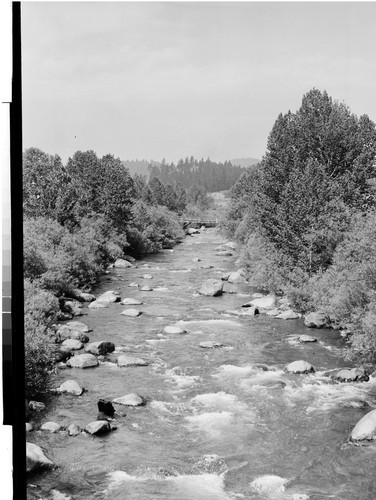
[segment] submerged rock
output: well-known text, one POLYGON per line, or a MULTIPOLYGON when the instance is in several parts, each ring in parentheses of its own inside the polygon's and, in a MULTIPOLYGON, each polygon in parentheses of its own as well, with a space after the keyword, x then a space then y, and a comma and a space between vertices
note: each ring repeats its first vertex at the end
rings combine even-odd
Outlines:
POLYGON ((122 315, 130 317, 137 317, 141 315, 142 313, 142 312, 136 309, 130 308, 131 309, 126 309, 120 314, 122 315))
POLYGON ((132 298, 124 298, 120 303, 120 304, 125 305, 141 305, 144 303, 138 299, 132 298))
POLYGON ((54 467, 54 463, 48 459, 41 448, 37 444, 26 442, 26 468, 27 472, 32 472, 40 470, 48 469, 52 469, 54 467))
POLYGON ((58 390, 58 391, 62 393, 66 393, 74 395, 79 396, 83 393, 83 390, 75 380, 67 380, 61 384, 58 390))
POLYGON ((106 341, 96 341, 98 342, 93 342, 87 345, 85 349, 86 352, 96 355, 105 355, 114 351, 115 350, 115 346, 112 342, 106 341))
POLYGON ((185 334, 188 332, 178 326, 166 326, 163 331, 164 333, 169 334, 185 334))
POLYGON ((200 342, 199 346, 202 348, 206 349, 210 349, 223 347, 223 344, 219 342, 213 341, 202 341, 204 342, 200 342))
POLYGON ((232 256, 233 254, 233 253, 227 250, 220 250, 222 251, 218 251, 214 254, 217 256, 223 257, 232 256))
POLYGON ((108 421, 104 420, 98 420, 88 424, 85 428, 86 432, 92 435, 96 435, 106 433, 111 431, 111 427, 108 421))
POLYGON ((126 406, 141 406, 145 404, 145 403, 142 397, 135 393, 131 393, 114 399, 113 400, 112 402, 118 404, 126 406))
POLYGON ((300 361, 295 361, 291 363, 285 367, 285 371, 289 373, 301 374, 314 373, 314 367, 309 363, 303 360, 298 360, 300 361))
POLYGON ((367 401, 363 400, 357 400, 347 399, 349 400, 344 400, 339 403, 338 405, 339 407, 348 408, 362 409, 366 408, 370 406, 367 401))
POLYGON ((131 356, 122 355, 118 357, 117 362, 118 366, 121 367, 131 367, 144 366, 148 366, 148 363, 144 360, 140 358, 133 357, 131 356))
POLYGON ((316 312, 311 312, 305 316, 304 323, 307 327, 312 328, 322 328, 328 326, 328 320, 325 314, 324 313, 316 312))
POLYGON ((350 439, 353 441, 372 440, 376 438, 376 410, 373 410, 368 413, 358 422, 354 428, 351 433, 350 439))
POLYGON ((218 280, 212 279, 208 279, 208 280, 204 282, 199 290, 198 289, 199 294, 205 295, 208 296, 218 296, 222 294, 223 288, 223 282, 218 280))
POLYGON ((99 364, 97 359, 93 354, 85 353, 87 354, 83 354, 77 355, 71 358, 67 361, 67 365, 73 368, 84 368, 95 367, 99 364))

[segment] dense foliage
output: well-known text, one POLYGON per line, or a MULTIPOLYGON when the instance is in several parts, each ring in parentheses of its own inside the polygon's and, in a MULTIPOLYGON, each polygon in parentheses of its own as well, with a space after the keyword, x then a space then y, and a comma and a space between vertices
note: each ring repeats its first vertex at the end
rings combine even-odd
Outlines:
POLYGON ((330 317, 334 326, 339 327, 351 324, 351 330, 355 332, 351 338, 352 351, 371 357, 375 355, 376 340, 370 341, 374 315, 373 294, 375 289, 373 260, 370 255, 375 251, 375 233, 371 230, 374 219, 376 163, 376 125, 365 115, 358 118, 344 104, 336 102, 324 92, 314 89, 304 96, 299 111, 279 116, 269 136, 266 154, 258 166, 247 169, 230 191, 230 203, 221 227, 226 234, 242 243, 242 258, 249 271, 254 285, 280 293, 287 293, 295 306, 304 312, 319 309, 330 317), (367 272, 370 279, 362 279, 367 272))
POLYGON ((163 161, 161 165, 150 165, 149 170, 150 178, 156 177, 164 184, 172 183, 180 184, 186 188, 189 188, 194 185, 200 186, 210 193, 219 191, 228 190, 239 178, 244 170, 241 167, 232 165, 229 161, 223 163, 219 163, 209 160, 199 160, 195 159, 191 156, 190 158, 180 159, 176 165, 173 163, 169 164, 163 161))

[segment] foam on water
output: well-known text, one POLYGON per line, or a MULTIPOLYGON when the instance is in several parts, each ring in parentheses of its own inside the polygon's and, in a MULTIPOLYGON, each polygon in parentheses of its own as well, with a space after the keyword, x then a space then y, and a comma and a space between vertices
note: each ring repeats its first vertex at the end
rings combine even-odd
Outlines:
POLYGON ((200 377, 195 375, 189 375, 185 373, 180 367, 174 367, 173 369, 167 370, 165 374, 167 378, 171 380, 180 390, 192 387, 196 385, 200 381, 200 377))
POLYGON ((215 408, 222 411, 239 411, 243 411, 247 410, 248 406, 244 403, 239 401, 235 395, 225 393, 222 391, 217 393, 208 393, 195 396, 191 401, 194 403, 198 403, 203 406, 210 408, 215 408))
POLYGON ((289 480, 275 475, 265 475, 257 478, 250 483, 250 488, 254 491, 261 494, 265 495, 271 498, 278 498, 279 494, 284 493, 289 480))
POLYGON ((186 474, 166 477, 156 474, 145 473, 145 474, 136 476, 128 474, 124 471, 115 471, 108 474, 110 482, 106 492, 109 496, 113 493, 115 489, 120 489, 128 483, 153 482, 159 483, 160 492, 165 491, 164 498, 176 499, 181 498, 185 500, 230 500, 231 497, 225 492, 224 481, 224 474, 208 474, 190 475, 186 474))
POLYGON ((206 412, 198 415, 194 415, 185 417, 189 424, 189 427, 193 430, 203 431, 208 434, 212 438, 216 438, 220 437, 223 432, 231 426, 234 420, 234 415, 232 412, 224 411, 220 411, 218 412, 206 412))
POLYGON ((241 367, 234 365, 221 365, 218 369, 217 373, 212 376, 218 378, 244 377, 246 375, 252 373, 256 373, 256 370, 250 365, 246 365, 241 367))
POLYGON ((235 321, 224 319, 208 319, 206 320, 181 320, 177 322, 177 325, 197 324, 206 324, 211 325, 211 324, 215 325, 234 326, 241 327, 243 326, 239 323, 235 321))

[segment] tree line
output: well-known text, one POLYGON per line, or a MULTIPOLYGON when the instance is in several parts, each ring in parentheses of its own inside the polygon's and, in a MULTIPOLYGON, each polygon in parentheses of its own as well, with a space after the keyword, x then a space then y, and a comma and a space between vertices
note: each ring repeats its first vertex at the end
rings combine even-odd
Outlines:
POLYGON ((252 283, 262 289, 288 295, 292 304, 302 312, 321 311, 328 317, 333 327, 344 329, 349 333, 349 355, 375 361, 376 349, 376 127, 366 114, 358 117, 344 104, 336 101, 325 92, 314 89, 303 96, 302 103, 298 111, 279 115, 269 135, 266 153, 260 163, 247 169, 231 189, 229 206, 222 222, 222 229, 227 236, 237 239, 242 245, 242 261, 249 271, 252 283))

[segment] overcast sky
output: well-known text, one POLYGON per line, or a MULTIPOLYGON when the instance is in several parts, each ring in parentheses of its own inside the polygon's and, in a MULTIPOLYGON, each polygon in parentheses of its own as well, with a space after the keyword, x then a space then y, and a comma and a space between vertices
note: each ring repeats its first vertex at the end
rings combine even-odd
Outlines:
POLYGON ((268 135, 279 112, 297 111, 304 93, 315 87, 326 91, 334 98, 345 103, 358 115, 366 113, 376 122, 376 55, 375 3, 110 3, 36 3, 22 3, 23 126, 24 148, 34 146, 52 154, 59 154, 65 162, 75 151, 93 149, 99 155, 110 153, 123 159, 149 159, 175 161, 184 156, 209 157, 218 161, 242 157, 261 158, 265 151, 268 135))

